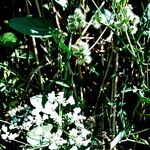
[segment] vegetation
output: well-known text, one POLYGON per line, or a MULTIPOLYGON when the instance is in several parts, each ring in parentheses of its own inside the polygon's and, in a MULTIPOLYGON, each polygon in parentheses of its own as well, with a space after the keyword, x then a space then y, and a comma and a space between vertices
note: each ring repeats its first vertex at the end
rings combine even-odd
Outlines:
POLYGON ((109 0, 105 1, 95 0, 88 1, 88 0, 26 0, 22 1, 18 0, 0 0, 0 7, 1 14, 0 19, 0 121, 0 150, 11 149, 33 150, 36 149, 42 150, 46 149, 55 150, 94 150, 137 149, 139 148, 150 149, 150 83, 149 79, 150 49, 150 5, 149 1, 142 1, 137 2, 133 0, 109 0))

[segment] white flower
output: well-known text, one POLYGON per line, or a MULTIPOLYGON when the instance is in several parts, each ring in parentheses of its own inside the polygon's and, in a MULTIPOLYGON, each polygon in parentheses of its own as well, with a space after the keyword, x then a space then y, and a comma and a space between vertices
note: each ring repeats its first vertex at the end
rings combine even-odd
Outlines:
POLYGON ((83 51, 83 55, 86 56, 87 56, 91 55, 91 51, 88 49, 84 49, 83 51))
POLYGON ((17 111, 17 109, 11 109, 13 110, 9 110, 8 113, 11 117, 15 116, 17 111))
POLYGON ((80 8, 76 8, 74 12, 75 12, 75 14, 84 18, 85 18, 85 17, 80 8))
POLYGON ((80 147, 81 146, 83 141, 81 136, 80 135, 76 137, 75 142, 78 147, 80 147))
POLYGON ((136 25, 140 22, 140 17, 136 15, 134 15, 133 24, 136 25))
POLYGON ((77 107, 73 109, 73 110, 75 114, 79 114, 81 112, 81 108, 77 107))
POLYGON ((55 92, 53 91, 50 93, 48 93, 48 97, 47 97, 49 102, 51 103, 55 102, 55 92))
POLYGON ((48 115, 46 114, 44 114, 42 118, 44 121, 48 119, 48 115))
POLYGON ((42 118, 40 114, 37 114, 35 117, 35 121, 36 125, 41 125, 43 122, 42 118))
POLYGON ((23 122, 22 126, 23 128, 24 129, 28 131, 29 131, 30 127, 34 124, 30 121, 26 122, 23 122))
POLYGON ((54 120, 57 124, 61 126, 63 122, 63 121, 62 117, 58 115, 55 119, 54 117, 54 120))
POLYGON ((14 133, 10 133, 8 137, 9 140, 13 140, 17 137, 20 136, 16 133, 12 134, 14 133))
POLYGON ((89 49, 89 44, 86 42, 84 42, 80 40, 78 44, 80 49, 84 50, 85 51, 89 49))
POLYGON ((82 145, 85 146, 87 146, 91 141, 89 138, 88 140, 82 141, 82 145))
POLYGON ((90 64, 92 60, 91 56, 87 56, 85 57, 84 58, 85 62, 88 64, 90 64))
POLYGON ((73 96, 70 96, 66 102, 68 103, 66 104, 74 105, 75 104, 75 100, 74 100, 73 96))
POLYGON ((4 125, 3 124, 1 130, 6 133, 8 130, 8 128, 4 125))
POLYGON ((11 124, 9 127, 10 130, 17 128, 15 127, 14 124, 11 124))
POLYGON ((75 123, 76 127, 80 128, 84 128, 84 125, 82 123, 78 122, 78 119, 75 123))
POLYGON ((81 130, 81 136, 84 138, 88 137, 86 136, 92 133, 88 130, 84 128, 81 130))
POLYGON ((77 146, 73 146, 70 150, 78 150, 78 147, 77 146))
POLYGON ((31 121, 33 121, 33 116, 29 115, 27 118, 31 121))
POLYGON ((58 104, 63 104, 65 102, 64 93, 65 92, 59 92, 57 97, 56 97, 58 104))
POLYGON ((133 34, 135 34, 138 30, 137 26, 130 26, 130 32, 133 34))
POLYGON ((74 128, 69 131, 69 136, 76 138, 78 133, 78 130, 74 128))
POLYGON ((49 145, 49 149, 52 150, 57 150, 58 148, 57 144, 54 142, 53 143, 49 145))
POLYGON ((6 140, 8 137, 9 133, 8 132, 4 134, 1 134, 2 139, 6 140))

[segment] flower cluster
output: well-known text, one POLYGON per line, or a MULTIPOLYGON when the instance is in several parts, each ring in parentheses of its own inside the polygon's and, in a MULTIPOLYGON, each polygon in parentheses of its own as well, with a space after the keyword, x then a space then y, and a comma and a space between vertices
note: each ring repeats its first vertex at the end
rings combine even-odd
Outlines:
POLYGON ((92 25, 97 29, 99 29, 101 25, 102 24, 107 25, 111 25, 114 21, 114 16, 110 11, 106 9, 100 10, 98 8, 98 11, 97 9, 95 13, 92 17, 92 25))
POLYGON ((72 15, 68 16, 68 30, 72 32, 77 30, 81 28, 84 28, 86 25, 86 20, 85 16, 82 12, 81 9, 77 8, 76 10, 75 8, 74 15, 72 15))
POLYGON ((132 10, 133 8, 131 7, 133 6, 129 4, 124 7, 122 9, 120 13, 116 15, 116 19, 117 21, 115 23, 116 28, 121 29, 121 31, 127 32, 125 31, 127 31, 131 33, 131 34, 135 34, 136 33, 138 29, 137 26, 140 21, 140 20, 139 16, 135 15, 132 10))
POLYGON ((19 134, 17 133, 13 133, 9 131, 11 130, 15 127, 11 126, 13 125, 9 126, 9 129, 6 125, 2 125, 1 129, 1 133, 0 131, 2 139, 7 140, 13 140, 19 136, 19 134))
POLYGON ((34 124, 32 123, 28 121, 27 121, 31 110, 29 106, 25 104, 24 106, 19 106, 8 111, 8 112, 5 117, 10 118, 11 118, 10 122, 5 122, 8 124, 6 125, 2 125, 0 132, 1 134, 2 139, 7 140, 13 140, 19 136, 21 132, 19 131, 24 130, 29 130, 29 128, 34 124))
POLYGON ((75 107, 75 101, 72 95, 67 100, 64 96, 64 92, 60 92, 57 94, 53 91, 46 96, 46 101, 43 105, 43 95, 37 95, 30 98, 30 102, 34 109, 26 105, 23 107, 19 106, 16 108, 8 111, 7 117, 9 115, 11 119, 9 126, 3 125, 0 131, 1 137, 5 140, 14 140, 22 132, 27 139, 27 141, 31 147, 38 148, 42 147, 46 147, 51 150, 57 150, 65 147, 70 149, 75 150, 82 147, 86 148, 91 141, 90 137, 91 132, 85 128, 84 121, 87 118, 81 114, 81 107, 75 107), (20 121, 13 121, 18 120, 20 121))
MULTIPOLYGON (((119 13, 115 13, 115 14, 110 12, 109 10, 105 9, 100 9, 96 10, 96 11, 92 18, 92 25, 97 29, 99 29, 102 23, 103 24, 107 26, 115 27, 118 31, 118 33, 119 35, 121 31, 125 32, 126 31, 130 32, 131 34, 135 34, 137 31, 138 30, 137 25, 140 21, 140 18, 136 15, 133 13, 132 9, 133 9, 131 5, 129 4, 120 9, 120 11, 119 13)), ((118 4, 119 6, 119 1, 117 2, 118 4)))
POLYGON ((71 48, 72 46, 72 51, 74 55, 77 59, 77 63, 80 64, 84 64, 85 63, 90 64, 92 60, 91 56, 91 52, 89 48, 89 46, 87 42, 79 41, 80 42, 76 45, 72 45, 71 48))

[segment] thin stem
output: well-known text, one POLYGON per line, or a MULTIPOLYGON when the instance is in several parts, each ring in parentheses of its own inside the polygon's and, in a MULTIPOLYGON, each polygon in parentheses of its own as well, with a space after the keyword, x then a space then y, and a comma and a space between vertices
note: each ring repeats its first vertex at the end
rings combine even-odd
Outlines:
MULTIPOLYGON (((112 132, 115 133, 116 129, 116 102, 117 90, 118 76, 116 75, 114 79, 113 77, 112 84, 112 91, 111 100, 113 104, 111 108, 110 115, 112 114, 112 122, 111 120, 112 124, 112 132)), ((118 61, 119 57, 118 53, 116 53, 115 64, 115 73, 119 72, 118 71, 118 61)))
POLYGON ((106 72, 105 73, 104 78, 103 78, 101 86, 100 86, 98 95, 97 100, 95 105, 95 109, 97 109, 100 102, 100 98, 102 93, 105 82, 109 69, 110 68, 113 56, 113 52, 112 52, 109 59, 106 72))
POLYGON ((136 57, 135 51, 134 50, 130 39, 128 34, 127 29, 125 33, 127 38, 131 51, 130 49, 130 51, 133 56, 136 57))
POLYGON ((36 5, 38 12, 39 16, 42 17, 42 12, 41 14, 40 6, 38 0, 35 0, 36 5))
MULTIPOLYGON (((36 60, 37 67, 40 68, 39 58, 38 57, 38 53, 36 45, 36 42, 34 37, 32 37, 33 46, 36 60)), ((44 90, 44 82, 41 71, 42 70, 38 69, 39 79, 40 79, 41 89, 43 93, 44 90)))

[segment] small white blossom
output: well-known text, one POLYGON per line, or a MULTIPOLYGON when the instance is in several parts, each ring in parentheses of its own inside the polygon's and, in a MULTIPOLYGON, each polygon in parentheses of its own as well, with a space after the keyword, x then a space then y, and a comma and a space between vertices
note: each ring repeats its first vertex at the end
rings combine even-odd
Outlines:
POLYGON ((17 111, 17 109, 11 109, 13 110, 9 110, 8 113, 11 117, 15 116, 17 111))
POLYGON ((46 114, 44 114, 42 118, 44 121, 48 119, 48 115, 46 114))
POLYGON ((33 121, 33 116, 29 115, 27 118, 31 121, 33 121))
POLYGON ((90 64, 92 60, 91 56, 85 56, 84 59, 87 64, 90 64))
POLYGON ((73 109, 73 110, 75 114, 79 114, 81 112, 81 108, 77 107, 73 109))
POLYGON ((135 34, 138 30, 137 26, 130 26, 130 30, 131 34, 135 34))
POLYGON ((8 137, 9 133, 8 132, 4 134, 1 134, 2 139, 6 140, 8 137))
POLYGON ((22 126, 23 128, 24 129, 28 131, 29 131, 29 130, 33 124, 31 121, 27 121, 29 122, 23 122, 22 126))
POLYGON ((53 91, 50 93, 48 93, 48 97, 47 97, 49 102, 51 103, 55 102, 55 92, 53 91))
POLYGON ((3 124, 1 130, 6 133, 8 130, 8 128, 4 125, 3 124))
POLYGON ((17 128, 15 127, 14 124, 11 124, 9 127, 10 130, 17 128))
POLYGON ((66 104, 74 105, 75 104, 75 100, 74 100, 73 96, 70 96, 66 102, 68 103, 66 104))
POLYGON ((78 44, 80 49, 83 49, 81 50, 85 51, 89 49, 89 46, 87 42, 84 42, 80 40, 78 44))
POLYGON ((50 150, 57 150, 58 148, 57 144, 54 142, 50 144, 49 147, 50 150))
POLYGON ((76 137, 75 140, 76 145, 79 147, 82 145, 83 140, 81 136, 80 135, 76 137))
POLYGON ((69 136, 76 138, 78 134, 78 130, 74 128, 69 131, 69 136))
POLYGON ((70 150, 78 150, 78 147, 77 146, 73 146, 70 150))
POLYGON ((17 137, 20 136, 16 133, 12 134, 14 133, 10 133, 8 137, 9 140, 13 140, 17 137))
POLYGON ((84 128, 83 128, 81 132, 81 136, 84 138, 88 137, 86 136, 92 133, 88 130, 84 128))
POLYGON ((63 104, 65 102, 64 93, 65 92, 59 92, 57 97, 57 101, 59 104, 63 104))

